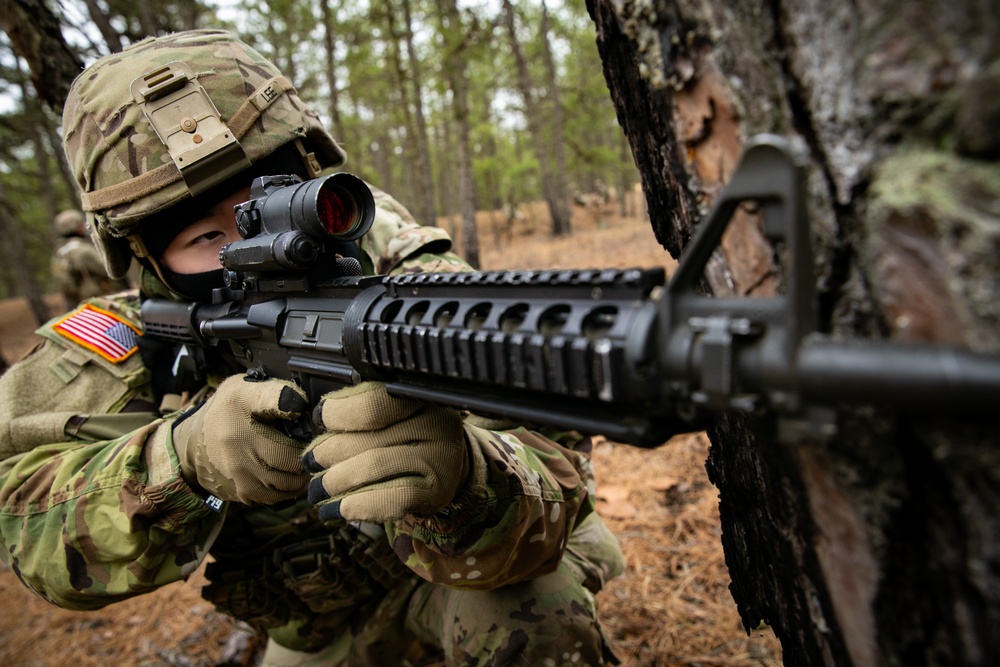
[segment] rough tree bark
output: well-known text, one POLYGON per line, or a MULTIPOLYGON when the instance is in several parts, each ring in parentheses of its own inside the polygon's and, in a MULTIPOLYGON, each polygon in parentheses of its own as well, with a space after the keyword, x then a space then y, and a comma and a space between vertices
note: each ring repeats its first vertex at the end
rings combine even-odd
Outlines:
MULTIPOLYGON (((801 138, 810 152, 810 200, 821 330, 827 333, 959 344, 978 350, 1000 350, 1000 132, 1000 48, 996 40, 1000 19, 994 0, 832 3, 815 0, 649 0, 588 0, 609 88, 642 178, 651 220, 659 240, 676 258, 734 167, 747 137, 764 131, 801 138)), ((793 446, 777 443, 771 423, 728 416, 711 428, 710 476, 719 489, 725 551, 732 579, 731 590, 746 628, 769 623, 781 641, 787 665, 989 665, 1000 659, 1000 455, 997 423, 910 418, 874 409, 842 411, 835 438, 793 446)), ((782 286, 771 262, 772 251, 752 219, 737 219, 706 274, 706 291, 766 296, 782 286)))

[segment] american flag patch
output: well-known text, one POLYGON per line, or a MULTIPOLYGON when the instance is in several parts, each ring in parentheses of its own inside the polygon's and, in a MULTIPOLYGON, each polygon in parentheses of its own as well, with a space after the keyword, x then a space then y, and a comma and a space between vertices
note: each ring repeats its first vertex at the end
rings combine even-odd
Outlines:
POLYGON ((113 363, 118 363, 126 359, 136 351, 140 334, 137 328, 113 313, 86 304, 56 323, 53 328, 58 333, 97 353, 113 363))

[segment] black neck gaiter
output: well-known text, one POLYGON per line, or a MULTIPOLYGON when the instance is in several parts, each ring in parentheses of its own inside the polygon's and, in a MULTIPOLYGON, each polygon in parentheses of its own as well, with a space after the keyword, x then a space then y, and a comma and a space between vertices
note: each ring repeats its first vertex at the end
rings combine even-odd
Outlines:
POLYGON ((224 287, 223 271, 221 267, 210 271, 193 274, 183 274, 174 272, 161 266, 163 277, 171 288, 180 295, 196 301, 205 302, 211 302, 212 289, 224 287))

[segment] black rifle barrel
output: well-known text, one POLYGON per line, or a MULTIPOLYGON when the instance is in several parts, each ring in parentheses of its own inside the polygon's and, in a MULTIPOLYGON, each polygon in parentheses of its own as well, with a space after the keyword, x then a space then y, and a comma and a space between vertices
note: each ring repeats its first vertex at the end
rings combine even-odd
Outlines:
POLYGON ((971 412, 995 411, 1000 415, 1000 358, 957 348, 926 344, 893 343, 879 340, 841 340, 813 337, 804 342, 798 357, 799 388, 803 399, 811 403, 869 403, 924 411, 971 412))

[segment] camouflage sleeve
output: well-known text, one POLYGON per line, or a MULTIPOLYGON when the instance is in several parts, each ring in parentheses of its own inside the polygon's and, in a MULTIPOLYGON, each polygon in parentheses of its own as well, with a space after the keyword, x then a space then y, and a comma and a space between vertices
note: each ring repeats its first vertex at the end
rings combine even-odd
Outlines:
POLYGON ((429 519, 412 518, 387 525, 387 531, 397 553, 410 569, 426 580, 465 589, 488 590, 537 577, 557 569, 571 532, 594 510, 593 471, 588 457, 523 428, 506 431, 493 431, 467 423, 465 430, 473 465, 468 484, 451 506, 429 519))
POLYGON ((451 251, 452 241, 444 229, 418 224, 406 208, 385 192, 372 187, 376 205, 376 214, 371 230, 361 239, 360 244, 369 272, 385 275, 407 272, 455 271, 471 270, 472 268, 451 251))
POLYGON ((398 263, 390 273, 392 275, 407 273, 436 272, 455 272, 472 271, 471 267, 455 253, 451 251, 435 253, 425 253, 412 256, 398 263))
MULTIPOLYGON (((78 609, 93 609, 183 578, 197 567, 220 516, 204 508, 202 500, 180 479, 178 459, 167 440, 169 430, 152 407, 148 372, 135 352, 124 358, 102 356, 59 334, 56 324, 50 323, 38 331, 45 342, 0 377, 0 557, 36 594, 58 605, 78 609)), ((119 301, 93 300, 105 313, 131 322, 130 301, 124 296, 119 301)))
POLYGON ((177 470, 176 457, 163 441, 167 429, 158 429, 160 421, 110 442, 52 444, 38 447, 0 462, 0 556, 26 586, 51 603, 71 609, 89 610, 144 593, 190 575, 202 560, 221 521, 175 472, 153 480, 151 458, 159 455, 173 460, 157 462, 161 471, 177 470))

